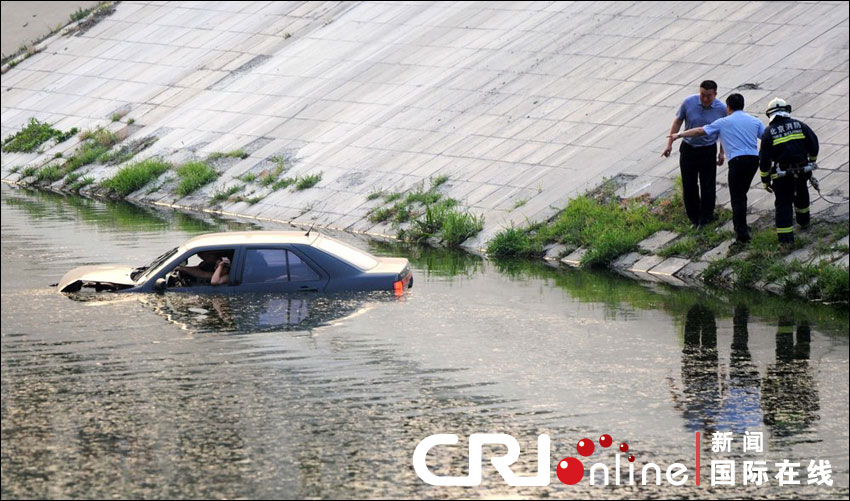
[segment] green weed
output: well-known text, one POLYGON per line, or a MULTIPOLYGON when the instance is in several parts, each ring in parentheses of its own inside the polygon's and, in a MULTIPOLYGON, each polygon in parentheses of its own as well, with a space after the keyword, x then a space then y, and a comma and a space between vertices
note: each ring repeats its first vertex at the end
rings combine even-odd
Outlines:
POLYGON ((182 165, 177 168, 177 174, 180 179, 177 189, 177 194, 182 197, 187 196, 201 187, 215 180, 218 176, 217 172, 203 161, 191 161, 182 165))
POLYGON ((135 191, 139 190, 171 168, 171 164, 159 159, 152 158, 141 161, 122 168, 113 177, 106 180, 101 183, 104 188, 120 196, 126 196, 135 191))

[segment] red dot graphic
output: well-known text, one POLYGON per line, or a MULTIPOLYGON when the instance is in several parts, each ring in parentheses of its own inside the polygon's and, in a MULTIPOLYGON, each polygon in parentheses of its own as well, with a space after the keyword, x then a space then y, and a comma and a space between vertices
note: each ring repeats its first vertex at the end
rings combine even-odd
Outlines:
POLYGON ((619 447, 620 451, 624 453, 628 451, 629 449, 629 447, 627 443, 621 443, 619 447))
POLYGON ((606 448, 612 445, 613 441, 611 436, 607 434, 603 434, 599 439, 599 442, 601 446, 606 448))
POLYGON ((590 439, 584 438, 578 442, 577 447, 577 452, 582 456, 588 456, 593 453, 595 448, 594 443, 590 439))
POLYGON ((575 485, 584 477, 584 466, 577 458, 571 457, 567 457, 558 462, 556 471, 558 479, 563 483, 567 485, 575 485))
POLYGON ((633 462, 635 461, 635 457, 633 455, 629 455, 628 460, 629 462, 633 462))

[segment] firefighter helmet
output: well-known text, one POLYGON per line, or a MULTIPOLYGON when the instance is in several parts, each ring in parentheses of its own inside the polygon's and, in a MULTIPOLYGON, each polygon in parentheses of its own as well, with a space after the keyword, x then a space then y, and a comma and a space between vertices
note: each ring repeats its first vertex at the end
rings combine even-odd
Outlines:
POLYGON ((779 116, 783 116, 788 117, 791 111, 791 105, 787 103, 784 99, 778 98, 774 98, 769 102, 766 110, 766 114, 772 122, 774 117, 779 116))

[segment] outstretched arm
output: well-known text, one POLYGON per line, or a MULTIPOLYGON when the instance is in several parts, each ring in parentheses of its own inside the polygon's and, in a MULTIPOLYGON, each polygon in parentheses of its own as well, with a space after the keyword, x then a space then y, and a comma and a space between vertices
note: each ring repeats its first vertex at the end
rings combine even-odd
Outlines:
POLYGON ((673 121, 670 131, 665 149, 662 153, 662 156, 669 157, 672 151, 673 140, 671 137, 675 134, 679 132, 684 121, 676 116, 673 121))
POLYGON ((685 137, 695 137, 707 135, 703 127, 697 127, 681 132, 671 134, 668 138, 669 143, 677 139, 685 137))

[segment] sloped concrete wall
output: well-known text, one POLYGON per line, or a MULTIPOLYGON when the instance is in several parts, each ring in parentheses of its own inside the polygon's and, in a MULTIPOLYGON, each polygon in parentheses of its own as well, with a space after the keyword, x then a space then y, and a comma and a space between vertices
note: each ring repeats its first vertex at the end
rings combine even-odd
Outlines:
MULTIPOLYGON (((164 192, 133 194, 140 199, 204 206, 213 192, 245 172, 262 170, 272 155, 287 155, 294 175, 323 172, 320 184, 301 192, 280 189, 253 206, 243 202, 223 207, 225 211, 284 220, 311 221, 337 228, 388 234, 388 228, 369 223, 365 216, 378 202, 365 199, 372 191, 406 189, 434 175, 451 176, 443 191, 486 218, 485 230, 467 245, 479 246, 504 226, 548 219, 571 198, 616 175, 628 180, 623 195, 658 194, 670 189, 678 172, 677 153, 669 159, 659 157, 676 108, 706 77, 718 81, 721 99, 738 87, 747 100, 747 111, 762 117, 767 102, 774 96, 784 97, 821 138, 821 189, 837 198, 848 196, 848 10, 846 2, 137 2, 120 2, 115 13, 81 35, 50 40, 46 48, 2 76, 2 137, 15 133, 31 116, 57 123, 63 129, 108 125, 115 110, 129 110, 131 139, 156 134, 160 139, 140 156, 160 155, 176 160, 245 147, 251 156, 228 166, 218 182, 185 200, 164 192)), ((13 167, 41 161, 75 145, 71 141, 41 154, 2 154, 2 178, 14 181, 13 167)), ((753 210, 772 210, 773 196, 754 189, 750 198, 753 210)), ((725 168, 718 171, 719 203, 728 203, 725 168)), ((101 167, 91 170, 99 179, 111 175, 118 167, 101 167)), ((812 211, 848 211, 817 201, 812 211)))

